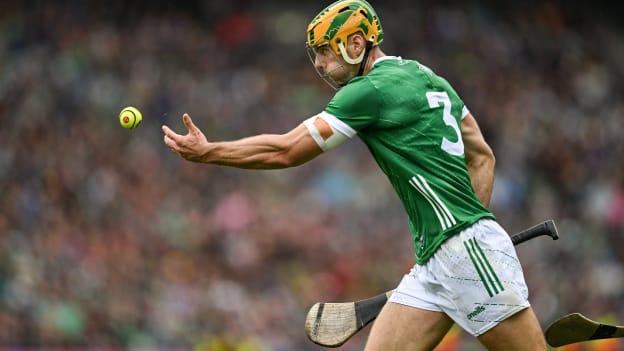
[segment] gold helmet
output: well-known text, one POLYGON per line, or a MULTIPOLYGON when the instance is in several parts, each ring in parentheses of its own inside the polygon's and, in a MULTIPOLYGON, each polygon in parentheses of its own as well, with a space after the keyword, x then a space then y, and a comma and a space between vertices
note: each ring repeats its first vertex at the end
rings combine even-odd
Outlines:
POLYGON ((365 49, 359 57, 354 59, 350 58, 346 51, 346 45, 348 37, 354 33, 361 32, 371 47, 379 45, 383 40, 383 30, 379 19, 373 7, 367 2, 363 0, 339 0, 330 5, 319 13, 308 26, 307 31, 307 45, 308 49, 313 50, 327 44, 337 56, 341 56, 348 64, 357 64, 362 62, 366 50, 365 49))

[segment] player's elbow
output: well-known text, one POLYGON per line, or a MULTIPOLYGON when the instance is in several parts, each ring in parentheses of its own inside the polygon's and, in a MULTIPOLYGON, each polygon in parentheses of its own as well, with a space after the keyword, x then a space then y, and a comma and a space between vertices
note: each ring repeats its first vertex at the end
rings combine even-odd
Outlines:
POLYGON ((495 169, 496 159, 494 154, 490 147, 488 146, 486 151, 482 154, 482 163, 481 167, 485 167, 491 170, 492 171, 495 169))
POLYGON ((495 166, 496 160, 493 150, 486 144, 486 150, 484 150, 483 156, 487 163, 488 163, 493 167, 495 166))
POLYGON ((285 135, 281 135, 276 141, 275 145, 275 149, 268 161, 272 167, 278 169, 294 167, 302 163, 298 159, 293 151, 294 147, 294 143, 290 140, 285 135))
POLYGON ((309 159, 302 156, 302 155, 292 151, 293 150, 285 150, 284 152, 280 152, 279 154, 275 156, 274 160, 275 164, 279 166, 279 168, 289 168, 298 166, 308 161, 309 159))
POLYGON ((304 164, 322 153, 321 149, 311 137, 307 133, 307 129, 303 128, 298 128, 293 132, 283 135, 281 139, 280 150, 276 155, 276 159, 283 168, 295 167, 304 164))
POLYGON ((480 147, 472 152, 467 153, 467 163, 469 166, 481 168, 482 167, 494 168, 496 163, 496 159, 494 154, 491 148, 485 142, 480 147))
POLYGON ((287 152, 279 152, 275 154, 274 154, 269 161, 269 162, 273 169, 279 169, 288 168, 296 166, 295 161, 289 156, 287 152))

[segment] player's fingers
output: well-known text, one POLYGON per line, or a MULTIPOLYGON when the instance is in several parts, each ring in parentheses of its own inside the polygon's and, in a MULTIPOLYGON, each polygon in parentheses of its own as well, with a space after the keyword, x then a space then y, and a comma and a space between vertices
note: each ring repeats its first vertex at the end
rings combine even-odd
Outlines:
POLYGON ((165 144, 165 145, 172 149, 174 148, 175 143, 166 135, 163 136, 163 140, 165 144))
POLYGON ((174 132, 168 127, 164 125, 163 124, 162 129, 163 133, 168 137, 174 141, 179 142, 177 141, 181 140, 182 136, 174 132))
POLYGON ((164 143, 173 151, 177 153, 179 153, 178 146, 176 142, 172 139, 165 135, 164 138, 164 143))
POLYGON ((182 117, 183 122, 187 128, 189 132, 195 133, 199 131, 199 130, 194 124, 192 121, 191 117, 186 113, 184 113, 183 118, 182 117))

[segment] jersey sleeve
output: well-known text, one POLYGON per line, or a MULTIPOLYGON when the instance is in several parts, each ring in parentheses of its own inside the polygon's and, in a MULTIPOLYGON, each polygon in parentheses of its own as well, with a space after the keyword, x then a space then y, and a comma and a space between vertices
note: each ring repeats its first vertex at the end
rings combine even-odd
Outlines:
MULTIPOLYGON (((451 101, 453 108, 453 116, 456 116, 456 113, 459 113, 461 122, 470 112, 468 108, 455 90, 446 79, 435 75, 430 69, 428 74, 435 76, 435 80, 437 81, 437 86, 442 90, 447 92, 451 101)), ((421 65, 421 67, 427 67, 422 65, 421 65)))
POLYGON ((466 105, 463 105, 461 115, 461 120, 463 120, 469 113, 470 115, 470 112, 466 105))
POLYGON ((334 117, 345 124, 349 129, 348 134, 354 134, 375 123, 379 119, 380 103, 380 97, 377 90, 369 80, 363 78, 345 86, 338 91, 326 107, 325 112, 329 115, 334 117))

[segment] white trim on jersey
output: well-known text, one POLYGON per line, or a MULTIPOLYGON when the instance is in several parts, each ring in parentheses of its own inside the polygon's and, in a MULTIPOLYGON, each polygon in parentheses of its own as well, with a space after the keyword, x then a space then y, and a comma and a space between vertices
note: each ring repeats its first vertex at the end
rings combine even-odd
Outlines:
POLYGON ((464 104, 464 107, 462 109, 461 119, 463 120, 470 112, 468 108, 464 104))
POLYGON ((440 206, 444 212, 448 217, 453 225, 457 224, 456 220, 445 204, 441 201, 437 195, 431 188, 426 180, 423 176, 417 174, 417 176, 429 191, 436 201, 440 206))
POLYGON ((443 230, 445 230, 451 227, 457 223, 456 220, 445 204, 441 201, 437 195, 431 188, 424 177, 418 175, 411 178, 409 182, 413 187, 417 189, 422 196, 427 200, 434 210, 438 219, 443 230))
POLYGON ((378 63, 387 60, 402 60, 402 57, 398 56, 384 56, 377 59, 373 62, 373 66, 378 63))
POLYGON ((443 230, 444 230, 448 229, 447 224, 448 219, 442 217, 441 213, 439 211, 438 207, 434 204, 432 200, 426 192, 421 188, 420 184, 417 183, 416 178, 417 177, 414 177, 408 181, 426 200, 427 200, 433 209, 438 219, 443 230))

